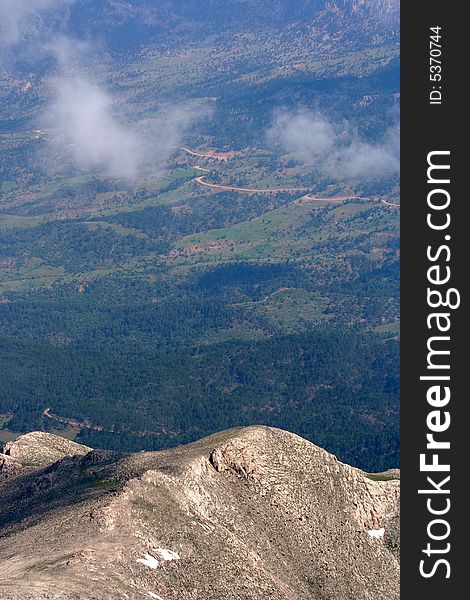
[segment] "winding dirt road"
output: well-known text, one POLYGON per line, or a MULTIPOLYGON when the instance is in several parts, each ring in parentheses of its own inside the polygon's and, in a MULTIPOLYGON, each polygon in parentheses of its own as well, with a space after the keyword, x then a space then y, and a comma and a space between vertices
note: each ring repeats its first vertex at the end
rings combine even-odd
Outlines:
MULTIPOLYGON (((248 188, 219 184, 209 183, 203 180, 207 175, 202 175, 192 180, 199 184, 212 189, 251 193, 286 193, 305 192, 310 188, 248 188)), ((309 201, 314 201, 333 202, 337 203, 351 200, 374 201, 378 201, 387 206, 395 208, 400 208, 400 204, 390 202, 382 198, 365 197, 353 195, 329 197, 316 197, 308 194, 303 196, 300 200, 309 201)))
POLYGON ((380 199, 381 202, 386 205, 389 206, 397 208, 400 208, 400 204, 396 203, 390 202, 384 199, 380 199))
MULTIPOLYGON (((43 409, 43 415, 48 418, 76 429, 81 429, 85 428, 97 431, 104 431, 114 433, 114 429, 106 429, 103 427, 98 425, 94 425, 86 421, 81 421, 56 415, 50 412, 50 408, 43 409)), ((176 432, 161 427, 161 431, 130 431, 135 435, 153 435, 158 436, 164 434, 176 435, 176 432)))
POLYGON ((246 188, 242 187, 219 184, 207 183, 204 179, 205 175, 200 176, 192 180, 204 186, 214 189, 233 191, 253 193, 260 193, 303 192, 307 191, 310 188, 246 188))
POLYGON ((193 156, 201 157, 203 158, 207 158, 207 155, 202 153, 198 153, 189 149, 190 148, 182 147, 179 149, 193 156))
POLYGON ((350 200, 362 200, 367 201, 374 200, 374 198, 357 196, 356 195, 338 196, 326 198, 324 197, 317 197, 309 195, 306 195, 301 199, 309 201, 319 201, 338 202, 342 202, 350 200))
POLYGON ((77 420, 63 417, 50 413, 50 407, 43 410, 43 415, 48 418, 70 426, 76 428, 84 428, 91 429, 97 431, 102 431, 105 429, 101 426, 93 425, 87 422, 81 422, 77 420))
MULTIPOLYGON (((306 192, 312 188, 298 187, 274 188, 247 188, 238 186, 210 183, 204 180, 207 175, 202 175, 193 179, 193 181, 203 186, 216 190, 220 190, 251 193, 267 193, 271 194, 280 193, 287 193, 306 192)), ((339 196, 327 198, 323 197, 317 197, 306 194, 299 200, 310 201, 341 202, 351 200, 378 201, 387 206, 394 208, 400 208, 400 204, 390 202, 383 198, 364 197, 355 195, 339 196)), ((217 158, 221 160, 226 160, 226 158, 222 158, 214 154, 205 154, 195 152, 185 147, 179 148, 193 156, 205 158, 217 158)), ((194 168, 209 174, 210 170, 196 165, 194 168)))
POLYGON ((180 147, 180 151, 181 150, 193 156, 199 157, 207 159, 213 159, 220 160, 226 162, 236 156, 242 153, 234 151, 226 152, 217 152, 211 151, 204 153, 200 152, 196 152, 185 147, 180 147))

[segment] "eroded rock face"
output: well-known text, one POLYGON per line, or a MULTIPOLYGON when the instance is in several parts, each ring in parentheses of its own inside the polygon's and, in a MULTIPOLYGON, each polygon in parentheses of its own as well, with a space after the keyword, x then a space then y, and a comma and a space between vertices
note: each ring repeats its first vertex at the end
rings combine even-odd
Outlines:
POLYGON ((256 478, 257 474, 256 457, 254 450, 249 444, 241 444, 236 441, 232 441, 213 450, 208 459, 217 472, 229 472, 246 477, 256 478))
POLYGON ((23 467, 10 457, 6 455, 0 454, 0 481, 19 474, 23 471, 23 467))
POLYGON ((0 485, 0 524, 5 532, 0 544, 3 565, 0 575, 0 598, 7 600, 70 599, 91 600, 159 598, 165 600, 289 600, 370 600, 399 598, 398 534, 399 482, 392 474, 376 481, 360 471, 339 462, 334 456, 293 434, 266 427, 251 427, 223 432, 187 446, 159 452, 148 452, 129 455, 97 452, 66 459, 0 485), (14 498, 16 506, 12 514, 3 509, 14 498))

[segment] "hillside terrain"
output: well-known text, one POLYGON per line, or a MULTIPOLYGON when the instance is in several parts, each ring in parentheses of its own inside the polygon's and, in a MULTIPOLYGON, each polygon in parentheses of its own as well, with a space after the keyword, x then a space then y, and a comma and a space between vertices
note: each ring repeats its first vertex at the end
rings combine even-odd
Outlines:
POLYGON ((380 471, 399 465, 399 188, 398 163, 399 57, 399 3, 394 0, 277 0, 197 0, 20 2, 0 19, 0 372, 0 440, 8 441, 25 432, 43 429, 89 446, 121 451, 158 450, 193 441, 222 429, 259 423, 291 430, 334 452, 340 459, 363 469, 380 471))
POLYGON ((5 600, 107 600, 111 598, 174 600, 204 599, 345 600, 398 599, 398 537, 399 483, 396 472, 370 475, 339 462, 334 456, 294 434, 265 427, 252 427, 224 431, 190 445, 159 452, 126 454, 92 450, 49 434, 31 433, 7 445, 0 457, 0 550, 2 557, 0 596, 5 600), (63 457, 57 461, 59 445, 63 457))

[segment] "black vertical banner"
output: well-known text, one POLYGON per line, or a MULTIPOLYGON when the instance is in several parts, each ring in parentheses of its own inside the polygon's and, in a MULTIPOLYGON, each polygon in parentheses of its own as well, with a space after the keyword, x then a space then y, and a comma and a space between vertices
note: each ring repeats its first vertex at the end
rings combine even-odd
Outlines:
POLYGON ((402 431, 402 598, 456 599, 467 586, 466 541, 468 534, 468 503, 464 489, 469 480, 467 441, 470 437, 465 414, 469 398, 463 387, 466 372, 470 373, 470 361, 465 347, 468 330, 467 287, 470 233, 466 220, 469 193, 462 184, 470 169, 465 163, 470 154, 463 146, 467 137, 470 108, 463 92, 468 84, 467 50, 468 28, 461 3, 430 0, 422 3, 404 1, 401 6, 401 121, 402 149, 401 153, 402 325, 401 331, 402 431))

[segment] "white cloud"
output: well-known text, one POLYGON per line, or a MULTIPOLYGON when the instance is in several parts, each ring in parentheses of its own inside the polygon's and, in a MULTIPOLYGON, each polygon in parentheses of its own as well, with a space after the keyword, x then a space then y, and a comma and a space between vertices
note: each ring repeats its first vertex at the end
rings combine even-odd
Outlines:
POLYGON ((282 112, 278 112, 275 117, 274 123, 268 134, 270 140, 281 145, 287 152, 301 156, 307 160, 313 155, 330 150, 334 144, 335 138, 335 133, 332 125, 318 114, 303 111, 293 114, 282 112))
POLYGON ((39 55, 52 57, 55 61, 54 77, 51 72, 44 82, 50 98, 36 126, 47 130, 48 146, 38 159, 38 163, 49 172, 57 172, 69 165, 81 171, 105 171, 114 176, 132 180, 151 168, 153 173, 160 171, 171 153, 191 124, 208 112, 200 105, 189 103, 167 107, 157 106, 151 119, 137 120, 133 114, 124 114, 122 100, 91 76, 89 66, 96 60, 99 48, 96 42, 77 40, 63 33, 68 14, 66 9, 76 0, 0 0, 0 30, 3 48, 15 55, 20 52, 32 60, 39 55))
POLYGON ((342 177, 361 178, 374 178, 398 173, 399 169, 399 155, 396 142, 392 139, 395 131, 398 138, 399 130, 397 126, 387 132, 385 140, 380 143, 372 144, 357 139, 353 139, 346 145, 337 152, 329 163, 329 169, 331 173, 339 173, 342 177))
POLYGON ((296 112, 277 111, 274 115, 273 122, 267 134, 268 140, 272 145, 327 174, 338 179, 351 178, 373 178, 398 173, 399 169, 399 124, 395 125, 386 131, 380 142, 372 143, 364 141, 349 123, 333 123, 321 114, 316 112, 303 110, 296 112))
POLYGON ((143 158, 143 151, 136 133, 119 123, 113 111, 112 98, 100 87, 83 78, 77 78, 56 80, 57 89, 56 96, 48 107, 44 116, 43 126, 54 131, 54 141, 69 149, 69 153, 78 168, 83 170, 103 168, 117 176, 128 178, 134 178, 143 158))
POLYGON ((30 40, 46 28, 48 19, 46 17, 51 11, 65 8, 75 0, 0 0, 0 38, 2 46, 8 46, 13 45, 23 40, 30 40))
POLYGON ((162 169, 172 151, 176 148, 187 129, 193 122, 206 114, 206 108, 192 104, 159 108, 157 114, 148 119, 131 122, 120 117, 113 96, 100 86, 83 77, 60 77, 49 81, 54 90, 52 100, 44 112, 41 124, 42 128, 48 130, 53 149, 67 162, 82 171, 105 171, 113 176, 133 180, 149 169, 154 173, 162 169))

